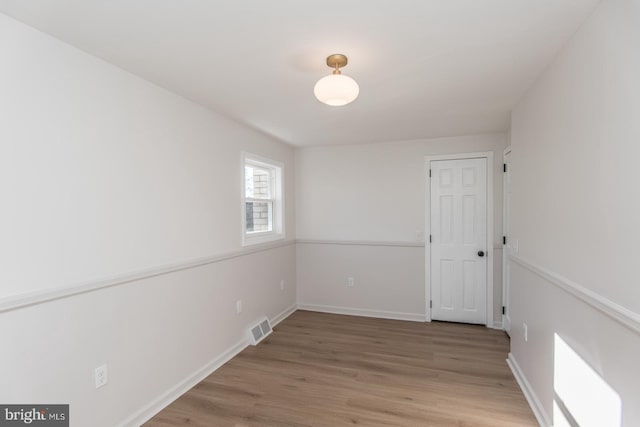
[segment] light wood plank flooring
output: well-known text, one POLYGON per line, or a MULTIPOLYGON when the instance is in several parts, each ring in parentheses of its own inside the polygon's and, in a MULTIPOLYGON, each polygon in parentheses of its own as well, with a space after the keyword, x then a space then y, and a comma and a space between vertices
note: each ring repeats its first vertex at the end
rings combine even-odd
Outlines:
POLYGON ((538 425, 505 361, 510 343, 504 332, 471 325, 434 322, 429 324, 297 311, 279 325, 271 336, 256 347, 248 348, 158 414, 144 426, 151 427, 182 426, 282 427, 317 426, 470 426, 502 427, 538 425))

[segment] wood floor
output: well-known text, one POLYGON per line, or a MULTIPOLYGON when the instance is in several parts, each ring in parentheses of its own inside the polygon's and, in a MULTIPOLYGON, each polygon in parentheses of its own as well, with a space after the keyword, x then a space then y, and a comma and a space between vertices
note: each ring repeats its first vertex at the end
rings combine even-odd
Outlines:
POLYGON ((151 427, 182 426, 281 427, 314 426, 449 426, 470 427, 537 426, 535 419, 505 361, 508 351, 508 338, 504 332, 471 325, 434 322, 429 324, 297 311, 275 328, 274 334, 257 346, 248 348, 158 414, 144 426, 151 427))

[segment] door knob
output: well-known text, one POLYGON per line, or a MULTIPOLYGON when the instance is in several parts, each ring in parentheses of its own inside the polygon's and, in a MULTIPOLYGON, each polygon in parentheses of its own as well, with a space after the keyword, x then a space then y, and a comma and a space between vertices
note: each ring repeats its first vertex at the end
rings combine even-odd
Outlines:
POLYGON ((481 251, 477 251, 479 252, 477 253, 479 257, 484 257, 485 253, 484 251, 480 250, 481 251))

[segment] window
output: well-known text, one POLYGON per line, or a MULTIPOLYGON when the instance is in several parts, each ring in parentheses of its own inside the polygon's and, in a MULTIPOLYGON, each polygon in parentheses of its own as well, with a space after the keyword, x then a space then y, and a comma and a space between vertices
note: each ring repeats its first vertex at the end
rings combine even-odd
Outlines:
POLYGON ((257 244, 284 238, 283 205, 283 193, 282 182, 283 168, 282 164, 243 152, 243 196, 242 201, 243 245, 257 244))

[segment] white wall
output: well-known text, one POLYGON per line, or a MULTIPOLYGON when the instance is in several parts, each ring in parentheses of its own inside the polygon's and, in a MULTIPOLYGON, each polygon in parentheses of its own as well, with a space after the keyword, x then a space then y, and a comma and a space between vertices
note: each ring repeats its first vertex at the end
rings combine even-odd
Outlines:
MULTIPOLYGON (((72 426, 109 426, 120 422, 219 357, 232 346, 244 339, 244 328, 263 314, 273 317, 295 303, 295 249, 290 244, 251 254, 241 249, 240 152, 244 150, 285 163, 285 194, 293 195, 293 150, 288 146, 242 126, 0 14, 0 193, 3 197, 0 212, 0 308, 26 295, 33 297, 57 290, 62 293, 71 286, 91 286, 103 280, 193 260, 232 253, 238 257, 0 313, 0 377, 4 386, 0 390, 0 401, 7 403, 71 403, 72 426), (92 384, 93 368, 103 363, 109 364, 109 385, 96 391, 92 384), (235 300, 243 298, 244 313, 235 315, 235 300), (280 280, 285 279, 285 291, 279 290, 280 280)), ((293 197, 286 197, 286 232, 289 239, 296 237, 293 197)))
POLYGON ((512 242, 519 241, 518 262, 512 262, 512 353, 548 418, 551 413, 553 374, 553 333, 559 333, 622 396, 623 426, 640 425, 640 374, 637 368, 640 352, 638 329, 626 326, 581 300, 561 290, 549 277, 560 276, 559 284, 576 284, 580 298, 590 295, 607 309, 612 307, 637 326, 640 318, 640 290, 637 274, 640 207, 638 196, 640 143, 640 2, 628 0, 603 1, 515 109, 512 119, 512 242), (523 321, 528 323, 530 340, 525 343, 520 332, 523 321))
POLYGON ((494 255, 494 270, 497 274, 494 283, 494 319, 500 320, 502 287, 501 277, 502 155, 506 140, 505 135, 497 134, 358 145, 305 148, 296 150, 296 192, 297 238, 307 243, 297 245, 297 268, 298 302, 311 307, 373 314, 385 312, 391 317, 425 319, 424 241, 416 242, 416 231, 425 231, 425 156, 445 154, 494 151, 494 236, 496 248, 494 255), (356 278, 356 286, 347 289, 347 271, 356 278), (355 244, 345 247, 348 242, 355 243, 369 242, 369 245, 355 244), (338 241, 341 245, 327 245, 338 241))
MULTIPOLYGON (((285 163, 286 191, 293 194, 293 157, 291 148, 237 124, 75 49, 2 16, 0 46, 3 62, 0 93, 1 134, 0 181, 3 196, 1 257, 5 264, 1 270, 2 296, 93 279, 196 257, 221 253, 240 248, 240 181, 240 150, 246 150, 285 163)), ((288 235, 295 236, 294 206, 289 202, 286 212, 288 235)))

